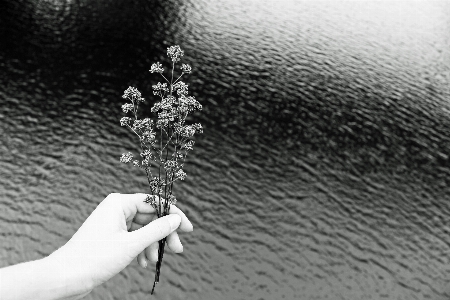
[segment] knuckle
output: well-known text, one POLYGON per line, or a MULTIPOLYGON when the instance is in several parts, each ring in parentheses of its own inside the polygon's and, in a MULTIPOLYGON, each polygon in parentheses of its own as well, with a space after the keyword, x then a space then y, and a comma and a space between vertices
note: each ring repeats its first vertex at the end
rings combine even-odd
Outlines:
POLYGON ((117 198, 119 196, 117 195, 121 195, 118 193, 111 193, 104 199, 108 199, 108 200, 117 198))

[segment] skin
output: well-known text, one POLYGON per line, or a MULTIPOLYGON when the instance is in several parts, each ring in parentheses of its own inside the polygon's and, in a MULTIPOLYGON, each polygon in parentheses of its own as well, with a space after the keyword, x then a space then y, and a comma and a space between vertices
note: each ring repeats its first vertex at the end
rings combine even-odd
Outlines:
POLYGON ((68 242, 50 255, 42 259, 0 269, 0 299, 5 300, 13 299, 17 300, 26 299, 46 300, 61 299, 79 299, 87 295, 97 286, 108 280, 120 272, 136 258, 140 266, 147 267, 148 262, 157 262, 158 241, 167 236, 167 242, 169 249, 176 253, 180 253, 184 250, 176 230, 187 232, 194 230, 192 224, 181 210, 172 204, 169 215, 158 219, 155 213, 154 208, 144 202, 147 194, 115 194, 109 195, 102 201, 68 242))

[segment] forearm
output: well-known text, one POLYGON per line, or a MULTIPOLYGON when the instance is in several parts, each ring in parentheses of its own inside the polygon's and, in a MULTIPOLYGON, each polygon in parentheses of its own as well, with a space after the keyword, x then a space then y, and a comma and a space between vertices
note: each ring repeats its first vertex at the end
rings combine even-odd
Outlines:
POLYGON ((58 261, 49 257, 19 264, 0 269, 0 299, 5 300, 26 300, 30 299, 37 300, 56 300, 63 299, 70 300, 79 299, 91 292, 87 288, 83 288, 79 283, 76 272, 67 268, 58 261))

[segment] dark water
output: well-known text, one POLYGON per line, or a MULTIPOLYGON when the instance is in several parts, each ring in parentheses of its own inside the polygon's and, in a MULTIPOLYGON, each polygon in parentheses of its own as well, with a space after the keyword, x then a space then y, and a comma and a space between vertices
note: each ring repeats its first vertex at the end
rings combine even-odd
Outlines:
MULTIPOLYGON (((178 44, 185 50, 185 61, 194 67, 188 87, 205 109, 192 120, 202 122, 205 129, 187 166, 188 180, 176 186, 180 205, 196 227, 194 233, 182 236, 185 252, 181 255, 167 255, 155 299, 450 299, 450 201, 450 3, 425 1, 388 3, 272 1, 203 0, 179 1, 49 1, 3 0, 0 4, 0 246, 0 267, 46 256, 68 240, 94 208, 110 192, 139 192, 146 189, 144 175, 117 162, 121 152, 137 150, 133 136, 119 126, 123 90, 134 84, 147 99, 151 99, 151 85, 159 79, 148 72, 152 62, 163 60, 167 46, 178 44)), ((122 273, 92 292, 86 299, 148 299, 154 271, 139 268, 135 262, 122 273)))

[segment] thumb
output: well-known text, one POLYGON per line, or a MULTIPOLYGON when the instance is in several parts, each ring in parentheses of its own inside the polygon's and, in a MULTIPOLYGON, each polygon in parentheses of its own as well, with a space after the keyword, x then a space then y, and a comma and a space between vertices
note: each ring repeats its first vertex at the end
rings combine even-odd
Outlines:
POLYGON ((130 239, 134 241, 138 244, 140 249, 137 251, 143 251, 145 248, 167 236, 178 228, 181 222, 181 217, 177 214, 172 214, 159 218, 151 222, 147 225, 137 230, 128 233, 130 239))

